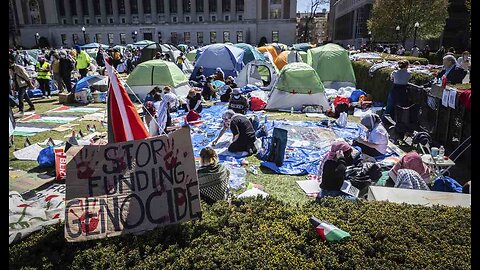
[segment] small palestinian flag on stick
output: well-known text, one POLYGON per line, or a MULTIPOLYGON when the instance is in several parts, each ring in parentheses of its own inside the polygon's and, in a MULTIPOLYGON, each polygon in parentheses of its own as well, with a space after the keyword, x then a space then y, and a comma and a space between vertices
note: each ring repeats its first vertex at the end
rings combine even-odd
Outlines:
POLYGON ((321 221, 315 217, 311 215, 310 220, 310 221, 315 228, 316 231, 320 236, 323 241, 327 240, 328 242, 337 241, 351 236, 350 234, 340 229, 329 223, 321 221))

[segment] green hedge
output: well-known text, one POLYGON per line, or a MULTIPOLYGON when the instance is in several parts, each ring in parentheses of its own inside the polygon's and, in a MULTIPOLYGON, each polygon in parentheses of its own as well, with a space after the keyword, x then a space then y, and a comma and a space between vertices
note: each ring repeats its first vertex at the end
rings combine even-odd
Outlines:
MULTIPOLYGON (((392 86, 392 82, 390 80, 390 75, 393 69, 389 68, 383 68, 379 70, 375 71, 373 78, 368 73, 369 69, 373 64, 363 61, 353 61, 352 64, 355 74, 357 84, 357 88, 361 89, 368 93, 372 95, 373 99, 376 101, 380 101, 386 103, 389 92, 392 86)), ((421 73, 413 73, 410 82, 417 85, 422 85, 430 81, 434 77, 421 73)))
POLYGON ((9 248, 9 265, 11 269, 124 269, 471 269, 471 209, 467 208, 411 206, 384 202, 364 202, 354 203, 335 198, 324 199, 320 204, 312 202, 302 207, 289 206, 274 198, 246 200, 244 204, 230 207, 225 201, 210 206, 203 206, 203 220, 156 229, 138 236, 128 235, 101 240, 77 243, 67 243, 64 239, 64 228, 60 225, 50 226, 9 248), (329 222, 350 233, 352 238, 336 243, 322 242, 309 222, 310 214, 329 222))

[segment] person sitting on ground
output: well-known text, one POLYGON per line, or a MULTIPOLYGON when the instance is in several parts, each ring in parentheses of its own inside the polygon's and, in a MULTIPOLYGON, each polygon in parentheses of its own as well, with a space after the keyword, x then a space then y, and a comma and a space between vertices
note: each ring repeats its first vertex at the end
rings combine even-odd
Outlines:
POLYGON ((319 173, 318 177, 321 178, 321 182, 320 187, 321 191, 318 196, 318 200, 328 196, 334 197, 338 196, 347 199, 355 200, 356 198, 341 191, 341 188, 345 179, 346 171, 347 166, 353 165, 352 151, 352 147, 344 141, 335 141, 332 145, 330 150, 324 157, 320 164, 318 172, 319 173))
POLYGON ((223 82, 225 80, 224 76, 225 77, 223 70, 219 67, 218 68, 217 66, 216 71, 214 75, 214 80, 219 80, 223 82))
POLYGON ((218 162, 218 155, 212 147, 204 147, 200 152, 201 163, 201 167, 197 171, 201 199, 210 204, 221 200, 226 200, 228 195, 228 182, 230 174, 229 170, 224 166, 218 162))
POLYGON ((365 114, 361 119, 361 124, 365 126, 368 131, 368 135, 366 139, 358 138, 354 140, 353 146, 359 146, 361 149, 363 154, 373 157, 381 156, 385 154, 386 152, 389 139, 388 133, 381 122, 380 117, 376 114, 365 114))
POLYGON ((407 69, 409 64, 408 60, 402 60, 398 62, 399 70, 396 70, 391 73, 390 77, 393 82, 393 85, 388 96, 386 109, 385 113, 391 115, 393 118, 396 106, 398 105, 403 107, 408 105, 407 89, 408 83, 412 75, 407 69))
POLYGON ((457 65, 462 68, 466 71, 469 71, 471 66, 471 59, 470 54, 468 51, 464 51, 462 54, 462 56, 457 59, 457 65))
POLYGON ((192 110, 193 110, 198 113, 200 113, 201 112, 203 108, 202 103, 204 101, 201 94, 195 89, 197 88, 192 88, 189 92, 186 98, 186 104, 184 104, 184 108, 187 113, 192 110))
POLYGON ((452 55, 446 55, 443 59, 443 67, 442 71, 438 73, 439 74, 435 77, 438 79, 443 79, 441 78, 445 75, 448 83, 456 84, 460 84, 463 80, 466 75, 467 72, 460 67, 457 66, 457 62, 454 56, 452 55))
POLYGON ((397 179, 396 183, 394 187, 397 188, 409 189, 426 190, 430 190, 425 182, 420 175, 416 171, 409 169, 400 169, 398 172, 397 179))
POLYGON ((251 121, 245 116, 240 114, 236 114, 233 110, 228 110, 224 112, 222 117, 223 121, 223 127, 218 136, 212 143, 212 146, 215 146, 220 139, 229 127, 233 135, 232 143, 228 146, 228 151, 235 153, 238 152, 248 152, 248 155, 256 154, 257 150, 255 146, 256 137, 254 128, 251 121))
POLYGON ((172 92, 170 86, 166 86, 163 90, 164 96, 163 94, 163 99, 167 101, 170 105, 170 112, 175 112, 178 110, 179 102, 177 95, 172 92))
POLYGON ((213 76, 208 76, 210 77, 207 77, 205 85, 203 86, 202 95, 205 100, 209 100, 216 97, 216 90, 214 86, 213 85, 213 76))
POLYGON ((233 88, 237 88, 237 85, 233 77, 229 75, 225 81, 225 85, 219 90, 220 97, 220 101, 223 102, 229 102, 231 97, 232 90, 233 88))
POLYGON ((161 52, 157 52, 154 57, 153 59, 162 59, 162 53, 161 52))
POLYGON ((402 169, 408 169, 416 171, 422 178, 426 183, 430 183, 431 173, 429 167, 424 164, 420 155, 417 152, 413 151, 404 155, 394 166, 388 173, 389 177, 387 181, 387 185, 392 186, 397 182, 398 172, 402 169))
POLYGON ((156 86, 147 94, 144 100, 144 105, 143 109, 144 115, 144 120, 148 127, 150 123, 150 122, 155 115, 155 112, 153 104, 155 102, 154 98, 155 94, 159 93, 161 89, 157 86, 156 86))
POLYGON ((249 108, 249 102, 247 98, 241 94, 240 88, 233 88, 231 97, 229 101, 228 109, 230 109, 237 113, 245 115, 247 111, 249 108))
POLYGON ((200 66, 197 71, 195 75, 194 80, 195 81, 199 83, 205 80, 205 76, 203 72, 204 70, 203 71, 203 66, 200 66))

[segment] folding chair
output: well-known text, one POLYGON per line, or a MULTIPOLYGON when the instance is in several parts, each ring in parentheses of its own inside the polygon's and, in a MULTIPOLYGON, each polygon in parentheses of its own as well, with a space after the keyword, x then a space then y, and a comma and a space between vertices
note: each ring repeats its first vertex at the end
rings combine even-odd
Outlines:
MULTIPOLYGON (((471 147, 471 136, 469 136, 466 140, 459 145, 455 150, 450 153, 449 158, 454 162, 467 150, 471 147)), ((449 167, 443 171, 442 174, 448 172, 448 170, 451 168, 449 167)))

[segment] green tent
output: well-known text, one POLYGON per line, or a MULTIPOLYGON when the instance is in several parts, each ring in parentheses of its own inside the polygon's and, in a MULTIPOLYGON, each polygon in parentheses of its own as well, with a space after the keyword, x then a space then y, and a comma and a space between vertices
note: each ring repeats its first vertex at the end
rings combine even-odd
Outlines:
POLYGON ((296 110, 300 110, 307 105, 321 106, 325 110, 329 109, 329 104, 325 94, 325 89, 323 84, 319 77, 313 68, 307 64, 302 62, 296 62, 287 64, 283 67, 273 88, 270 94, 266 109, 269 110, 288 110, 292 108, 296 110))
POLYGON ((186 57, 189 61, 194 62, 196 59, 197 50, 196 49, 191 51, 190 51, 186 53, 186 57))
POLYGON ((313 67, 322 81, 324 82, 328 81, 337 82, 351 82, 355 85, 356 81, 352 65, 350 60, 348 51, 336 44, 330 43, 323 46, 307 50, 307 63, 313 67))
POLYGON ((254 60, 265 60, 265 58, 262 53, 257 50, 256 48, 249 44, 243 43, 236 43, 238 44, 234 44, 234 46, 243 50, 244 50, 244 52, 243 63, 246 64, 254 60))
POLYGON ((301 51, 298 52, 302 59, 302 61, 306 63, 307 61, 307 52, 301 51))
POLYGON ((161 60, 151 60, 144 62, 137 66, 135 68, 129 76, 126 83, 130 86, 136 86, 167 85, 176 86, 188 82, 186 77, 184 73, 172 62, 165 61, 161 60))

